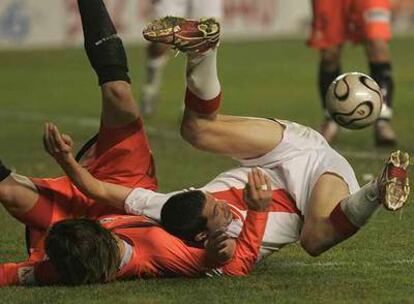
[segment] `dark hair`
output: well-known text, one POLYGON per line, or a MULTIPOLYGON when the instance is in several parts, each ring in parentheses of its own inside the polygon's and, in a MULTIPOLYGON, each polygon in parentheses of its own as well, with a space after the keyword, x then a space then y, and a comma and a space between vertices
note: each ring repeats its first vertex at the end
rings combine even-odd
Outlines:
POLYGON ((116 239, 113 236, 110 230, 106 229, 97 221, 86 219, 71 219, 60 221, 52 226, 46 238, 45 243, 46 252, 51 262, 55 267, 60 276, 62 283, 72 285, 100 283, 113 280, 120 264, 120 254, 116 239))
POLYGON ((171 234, 189 241, 194 241, 195 236, 206 229, 207 219, 201 214, 205 205, 206 197, 202 191, 195 190, 176 194, 169 198, 161 210, 161 224, 171 234))

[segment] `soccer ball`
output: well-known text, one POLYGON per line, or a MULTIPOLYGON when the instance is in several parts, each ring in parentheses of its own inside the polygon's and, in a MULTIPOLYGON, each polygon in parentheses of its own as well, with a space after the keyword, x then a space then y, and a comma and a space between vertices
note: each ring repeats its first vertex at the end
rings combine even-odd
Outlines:
POLYGON ((350 129, 360 129, 366 127, 376 121, 380 114, 383 102, 383 96, 379 86, 370 76, 357 72, 343 74, 336 78, 329 87, 326 97, 326 107, 333 120, 343 127, 350 129))

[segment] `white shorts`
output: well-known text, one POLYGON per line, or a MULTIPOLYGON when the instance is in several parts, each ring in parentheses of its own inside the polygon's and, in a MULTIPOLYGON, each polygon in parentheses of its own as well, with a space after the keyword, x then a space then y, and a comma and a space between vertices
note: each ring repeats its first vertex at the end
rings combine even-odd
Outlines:
POLYGON ((282 140, 278 146, 268 153, 260 158, 248 160, 239 160, 243 166, 251 167, 258 166, 268 169, 271 173, 273 178, 279 181, 292 196, 302 214, 306 215, 307 204, 310 199, 313 188, 320 176, 326 173, 332 173, 342 178, 348 186, 351 194, 359 190, 359 185, 353 170, 347 160, 336 151, 332 149, 323 137, 316 131, 308 127, 289 121, 277 120, 278 123, 282 124, 285 128, 282 140))
MULTIPOLYGON (((234 194, 236 189, 244 189, 247 182, 247 176, 252 167, 261 167, 270 178, 273 190, 281 189, 289 195, 289 199, 284 203, 294 207, 270 211, 263 239, 261 250, 261 257, 265 256, 287 244, 295 242, 299 239, 304 217, 313 188, 320 176, 326 173, 332 173, 342 178, 348 186, 351 194, 357 191, 359 187, 356 177, 351 166, 342 156, 329 146, 325 139, 317 131, 293 122, 280 120, 276 121, 285 127, 282 141, 270 152, 259 158, 246 160, 238 160, 242 166, 222 173, 199 190, 213 193, 233 193, 229 197, 234 198, 234 202, 228 201, 236 213, 246 218, 247 211, 245 206, 241 209, 242 203, 236 201, 241 198, 234 194)), ((159 220, 161 207, 173 193, 165 195, 144 189, 134 189, 125 202, 125 208, 128 213, 146 215, 159 220)), ((232 236, 237 237, 242 229, 242 220, 233 220, 229 226, 227 233, 232 236)), ((281 207, 281 201, 276 203, 281 207)))
POLYGON ((198 19, 204 17, 213 17, 217 19, 221 19, 222 15, 222 0, 153 0, 153 18, 155 19, 163 17, 168 15, 172 16, 176 16, 188 18, 193 19, 198 19))

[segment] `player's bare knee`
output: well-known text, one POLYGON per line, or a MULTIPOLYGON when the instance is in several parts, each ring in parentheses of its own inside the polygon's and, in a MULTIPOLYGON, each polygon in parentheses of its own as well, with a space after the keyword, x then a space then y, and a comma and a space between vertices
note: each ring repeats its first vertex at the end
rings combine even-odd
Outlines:
POLYGON ((300 243, 302 247, 309 255, 313 257, 317 257, 318 256, 324 252, 323 248, 321 244, 319 239, 311 235, 307 234, 308 235, 301 235, 300 239, 300 243))
POLYGON ((193 117, 191 118, 184 118, 181 125, 180 131, 182 138, 195 147, 201 149, 203 148, 204 137, 207 131, 206 124, 205 124, 203 119, 195 118, 197 117, 193 117))
POLYGON ((183 139, 193 145, 196 144, 199 139, 200 135, 200 127, 198 123, 197 119, 188 119, 184 118, 181 124, 180 133, 183 139))
POLYGON ((327 236, 327 232, 325 231, 323 221, 318 219, 311 221, 308 218, 308 221, 305 220, 305 223, 300 236, 300 243, 304 250, 311 256, 315 257, 320 255, 327 250, 326 241, 329 237, 327 236))
POLYGON ((130 101, 132 97, 132 93, 130 87, 130 86, 127 82, 121 81, 115 81, 113 82, 109 82, 102 85, 103 94, 104 98, 105 98, 113 102, 121 103, 124 102, 130 102, 130 101))
POLYGON ((11 183, 6 181, 1 183, 0 184, 0 202, 8 209, 13 207, 14 203, 14 187, 10 184, 11 183))

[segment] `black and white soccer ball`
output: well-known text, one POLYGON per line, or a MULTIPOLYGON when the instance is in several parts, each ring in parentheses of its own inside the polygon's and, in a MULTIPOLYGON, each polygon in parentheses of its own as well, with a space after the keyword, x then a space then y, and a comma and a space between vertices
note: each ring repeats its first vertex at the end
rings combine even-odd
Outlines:
POLYGON ((383 96, 379 86, 370 76, 357 72, 352 72, 343 74, 336 78, 329 87, 326 97, 326 107, 333 120, 343 127, 350 129, 360 129, 368 126, 377 120, 380 114, 383 102, 383 96))

